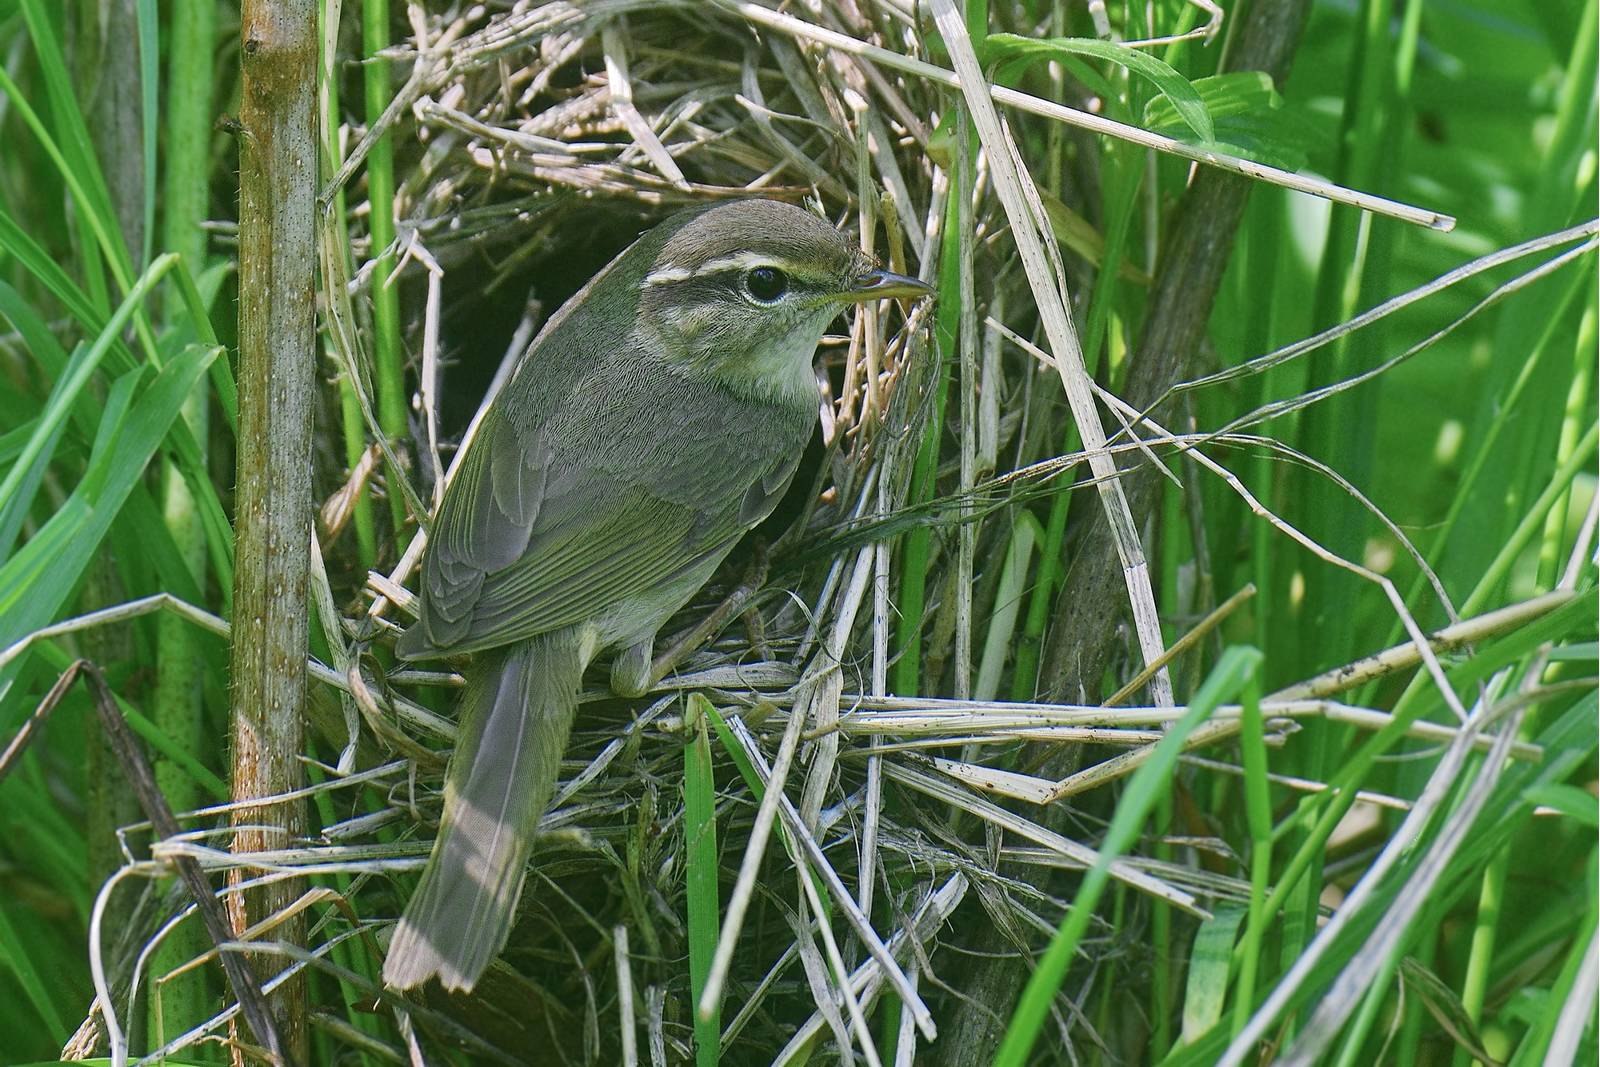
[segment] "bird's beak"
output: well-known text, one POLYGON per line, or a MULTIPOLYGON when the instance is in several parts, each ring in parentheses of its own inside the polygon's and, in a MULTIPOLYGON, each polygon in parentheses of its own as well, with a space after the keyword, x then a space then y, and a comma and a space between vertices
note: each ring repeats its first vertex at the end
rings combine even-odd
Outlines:
POLYGON ((919 298, 934 293, 933 287, 915 278, 876 268, 858 276, 847 291, 841 294, 841 299, 847 302, 856 303, 885 298, 919 298))

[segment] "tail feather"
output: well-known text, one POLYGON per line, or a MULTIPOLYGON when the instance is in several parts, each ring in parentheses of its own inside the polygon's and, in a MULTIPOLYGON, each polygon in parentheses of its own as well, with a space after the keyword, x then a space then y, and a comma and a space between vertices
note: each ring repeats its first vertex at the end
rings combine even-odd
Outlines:
POLYGON ((504 946, 512 926, 537 823, 551 797, 572 722, 583 666, 577 641, 560 632, 513 646, 501 657, 481 657, 471 670, 462 704, 462 734, 447 774, 444 811, 440 829, 420 882, 391 941, 384 968, 384 982, 395 988, 413 988, 436 974, 447 991, 470 990, 504 946))

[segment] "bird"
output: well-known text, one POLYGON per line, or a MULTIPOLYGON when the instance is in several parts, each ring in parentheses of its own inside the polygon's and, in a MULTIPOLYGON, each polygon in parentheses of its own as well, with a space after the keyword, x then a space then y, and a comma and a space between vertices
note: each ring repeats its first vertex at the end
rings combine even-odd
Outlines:
POLYGON ((539 820, 552 798, 585 670, 600 653, 615 650, 609 684, 619 696, 639 696, 652 686, 652 653, 657 630, 696 593, 743 535, 769 515, 787 490, 819 415, 821 397, 812 359, 826 329, 848 304, 884 298, 919 298, 932 292, 924 282, 877 267, 841 230, 797 205, 749 198, 681 211, 655 226, 617 256, 554 314, 518 359, 504 387, 487 402, 433 517, 421 566, 418 619, 397 639, 396 656, 408 660, 469 655, 457 745, 447 768, 440 826, 417 886, 389 942, 383 972, 387 986, 411 990, 436 977, 446 991, 469 992, 504 947, 512 927, 539 820))

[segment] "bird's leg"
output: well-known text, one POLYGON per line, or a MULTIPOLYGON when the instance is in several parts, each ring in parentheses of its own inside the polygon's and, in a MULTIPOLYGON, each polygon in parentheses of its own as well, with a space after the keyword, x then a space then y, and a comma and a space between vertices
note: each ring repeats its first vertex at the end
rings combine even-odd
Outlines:
POLYGON ((615 658, 612 664, 610 678, 610 689, 619 696, 628 697, 641 697, 652 688, 659 676, 652 677, 652 657, 655 634, 623 649, 615 658))
MULTIPOLYGON (((619 665, 637 655, 643 656, 648 665, 648 673, 639 694, 651 689, 672 671, 683 658, 695 650, 743 612, 765 583, 768 567, 765 545, 758 542, 751 563, 739 585, 732 590, 716 608, 697 624, 680 635, 653 661, 649 661, 650 645, 647 641, 628 649, 616 660, 619 665)), ((616 674, 618 667, 613 667, 613 688, 615 692, 616 674)))

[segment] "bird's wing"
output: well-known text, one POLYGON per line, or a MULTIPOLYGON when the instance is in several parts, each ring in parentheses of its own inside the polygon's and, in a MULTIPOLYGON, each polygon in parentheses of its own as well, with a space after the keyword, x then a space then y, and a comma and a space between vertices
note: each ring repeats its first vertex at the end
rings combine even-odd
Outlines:
POLYGON ((468 448, 434 518, 422 570, 420 623, 403 637, 399 650, 404 657, 454 649, 467 638, 486 577, 515 563, 527 549, 542 506, 550 459, 540 436, 523 441, 493 407, 479 426, 478 436, 468 448))
POLYGON ((649 384, 651 414, 618 418, 616 390, 595 382, 540 423, 515 426, 495 412, 485 419, 436 517, 424 569, 422 622, 403 638, 399 650, 406 657, 492 647, 592 618, 609 606, 660 588, 715 554, 719 554, 771 511, 792 475, 810 423, 792 411, 751 419, 730 415, 727 399, 663 379, 649 384), (742 423, 758 432, 742 435, 729 430, 742 423), (785 423, 776 433, 772 417, 785 423))

